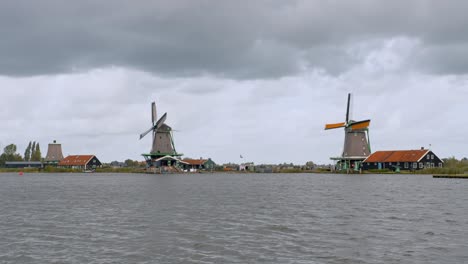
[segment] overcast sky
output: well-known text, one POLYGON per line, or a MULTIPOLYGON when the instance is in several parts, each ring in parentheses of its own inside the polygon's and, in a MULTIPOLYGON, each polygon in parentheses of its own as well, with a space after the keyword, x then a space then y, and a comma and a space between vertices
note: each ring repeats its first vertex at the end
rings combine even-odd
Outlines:
POLYGON ((64 154, 95 154, 103 162, 128 159, 142 160, 141 153, 147 153, 151 147, 151 136, 139 141, 139 135, 151 126, 150 103, 156 101, 159 113, 168 112, 167 124, 179 131, 174 133, 177 150, 192 158, 211 157, 216 163, 241 162, 240 158, 257 163, 304 162, 329 163, 329 157, 339 155, 343 147, 344 133, 343 129, 323 131, 326 122, 344 122, 347 92, 353 93, 352 117, 356 120, 371 118, 370 135, 372 150, 415 149, 429 147, 442 158, 452 156, 459 158, 468 156, 468 28, 468 1, 425 1, 421 0, 367 1, 261 0, 241 1, 122 1, 34 1, 0 1, 0 148, 14 142, 22 155, 28 142, 32 140, 40 142, 44 156, 48 144, 54 140, 62 143, 64 154))

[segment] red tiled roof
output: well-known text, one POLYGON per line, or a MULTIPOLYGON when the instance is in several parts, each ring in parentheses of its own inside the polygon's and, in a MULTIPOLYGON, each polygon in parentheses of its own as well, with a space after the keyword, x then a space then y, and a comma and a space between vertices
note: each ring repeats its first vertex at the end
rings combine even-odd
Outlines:
POLYGON ((429 152, 431 150, 423 149, 421 150, 406 150, 384 151, 378 151, 371 154, 364 162, 417 162, 429 152))
POLYGON ((95 155, 70 155, 65 158, 58 163, 59 166, 83 166, 87 164, 94 156, 95 155))
POLYGON ((203 165, 204 163, 208 161, 209 160, 203 159, 183 159, 184 162, 186 162, 190 165, 203 165))

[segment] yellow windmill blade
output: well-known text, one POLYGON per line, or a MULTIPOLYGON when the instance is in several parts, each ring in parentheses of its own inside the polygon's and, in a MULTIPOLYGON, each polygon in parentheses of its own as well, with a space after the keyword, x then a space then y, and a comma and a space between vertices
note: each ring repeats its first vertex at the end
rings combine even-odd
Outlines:
POLYGON ((344 122, 340 122, 342 123, 326 124, 325 126, 325 130, 334 129, 344 127, 346 126, 346 123, 344 122))
POLYGON ((368 128, 370 124, 370 120, 365 120, 361 121, 355 122, 348 126, 352 129, 350 130, 357 130, 366 129, 368 128))

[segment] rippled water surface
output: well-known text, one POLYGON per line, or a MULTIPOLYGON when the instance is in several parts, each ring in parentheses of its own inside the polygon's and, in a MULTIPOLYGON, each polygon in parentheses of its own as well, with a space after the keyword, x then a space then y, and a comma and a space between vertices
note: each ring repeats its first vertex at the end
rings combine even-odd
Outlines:
POLYGON ((468 180, 456 179, 434 179, 430 176, 406 175, 328 175, 304 174, 204 174, 182 175, 78 174, 0 174, 0 263, 404 263, 468 263, 468 180))

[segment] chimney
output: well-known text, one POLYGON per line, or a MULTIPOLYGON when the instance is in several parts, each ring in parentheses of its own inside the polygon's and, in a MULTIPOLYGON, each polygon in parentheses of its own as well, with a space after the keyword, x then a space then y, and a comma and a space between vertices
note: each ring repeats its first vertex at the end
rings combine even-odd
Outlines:
POLYGON ((421 150, 424 150, 424 147, 421 147, 421 150))
POLYGON ((53 140, 54 145, 56 142, 56 140, 53 140))

